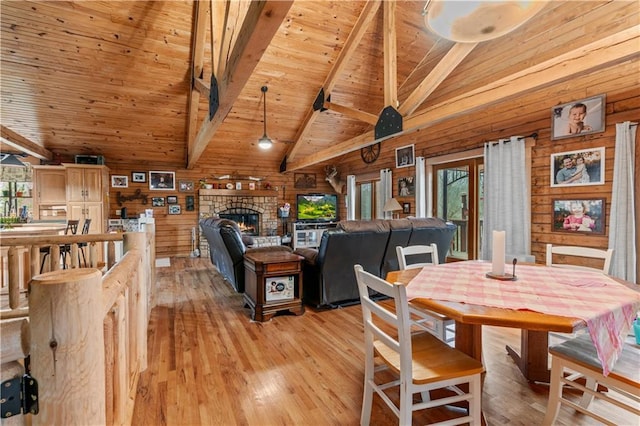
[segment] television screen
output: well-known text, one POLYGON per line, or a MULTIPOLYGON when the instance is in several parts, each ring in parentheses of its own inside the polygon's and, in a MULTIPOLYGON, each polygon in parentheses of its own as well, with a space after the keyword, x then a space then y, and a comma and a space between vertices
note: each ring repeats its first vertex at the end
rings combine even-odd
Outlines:
POLYGON ((337 220, 338 198, 336 194, 297 194, 297 221, 333 221, 337 220))

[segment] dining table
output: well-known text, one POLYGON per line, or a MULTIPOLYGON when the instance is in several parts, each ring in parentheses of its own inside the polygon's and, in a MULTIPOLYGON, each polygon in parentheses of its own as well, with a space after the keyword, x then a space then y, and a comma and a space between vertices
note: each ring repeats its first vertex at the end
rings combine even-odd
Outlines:
POLYGON ((527 380, 548 383, 550 379, 548 364, 548 332, 571 333, 587 330, 595 345, 606 375, 611 369, 623 347, 625 338, 640 308, 640 294, 636 285, 606 275, 600 272, 580 271, 534 264, 519 265, 513 280, 491 278, 492 263, 484 261, 464 261, 389 272, 386 281, 407 285, 407 299, 415 306, 447 316, 456 322, 455 347, 478 360, 482 360, 482 325, 518 328, 522 330, 520 352, 508 346, 507 351, 527 380))

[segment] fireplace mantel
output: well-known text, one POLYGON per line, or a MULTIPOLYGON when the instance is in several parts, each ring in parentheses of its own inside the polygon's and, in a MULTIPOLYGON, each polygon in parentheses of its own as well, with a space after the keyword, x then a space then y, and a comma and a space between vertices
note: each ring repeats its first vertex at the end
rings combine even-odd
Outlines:
POLYGON ((199 196, 214 196, 218 195, 223 196, 247 196, 278 197, 278 191, 272 190, 254 190, 214 189, 199 189, 199 196))

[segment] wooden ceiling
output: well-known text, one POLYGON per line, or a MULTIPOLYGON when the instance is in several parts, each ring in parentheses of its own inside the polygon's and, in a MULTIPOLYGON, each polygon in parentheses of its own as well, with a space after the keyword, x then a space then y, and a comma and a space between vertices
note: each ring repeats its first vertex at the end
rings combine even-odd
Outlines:
POLYGON ((447 120, 464 120, 468 114, 530 92, 639 57, 639 9, 637 1, 551 1, 531 20, 508 35, 476 45, 452 43, 427 32, 421 12, 425 1, 308 1, 215 2, 171 1, 1 1, 1 120, 3 136, 39 156, 87 154, 104 155, 108 164, 144 164, 150 167, 202 167, 248 163, 267 171, 277 171, 286 156, 288 171, 326 162, 374 142, 373 126, 384 108, 391 105, 404 115, 404 132, 411 132, 447 120), (256 144, 263 132, 263 86, 267 86, 267 134, 276 143, 270 151, 261 151, 256 144), (209 122, 208 105, 212 68, 217 76, 219 110, 209 122), (323 88, 325 111, 314 111, 313 104, 323 88))

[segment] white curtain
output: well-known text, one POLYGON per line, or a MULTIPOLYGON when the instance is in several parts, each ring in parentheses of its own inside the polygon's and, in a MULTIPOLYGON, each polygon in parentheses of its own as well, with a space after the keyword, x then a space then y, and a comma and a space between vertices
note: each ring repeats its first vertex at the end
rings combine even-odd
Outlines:
POLYGON ((492 230, 506 231, 505 242, 505 251, 508 255, 522 259, 530 254, 530 229, 529 184, 527 176, 525 160, 525 142, 523 138, 513 136, 508 140, 486 143, 484 150, 484 217, 481 252, 481 258, 485 260, 492 260, 492 230))
POLYGON ((613 252, 610 275, 632 282, 636 282, 636 264, 637 260, 636 233, 634 197, 634 165, 637 124, 628 122, 616 124, 615 156, 613 170, 614 174, 613 178, 609 232, 609 248, 613 248, 613 252))
POLYGON ((346 194, 346 200, 347 220, 355 220, 356 216, 356 198, 357 200, 356 191, 356 175, 347 175, 346 194))
POLYGON ((393 187, 392 172, 390 169, 382 169, 380 172, 380 184, 378 188, 379 192, 377 197, 377 201, 376 205, 377 213, 376 217, 384 219, 392 219, 392 212, 384 212, 383 207, 388 199, 392 198, 392 191, 393 187))
POLYGON ((415 217, 427 217, 426 208, 426 203, 427 191, 426 182, 425 161, 424 157, 416 157, 416 162, 415 195, 416 210, 415 217))

